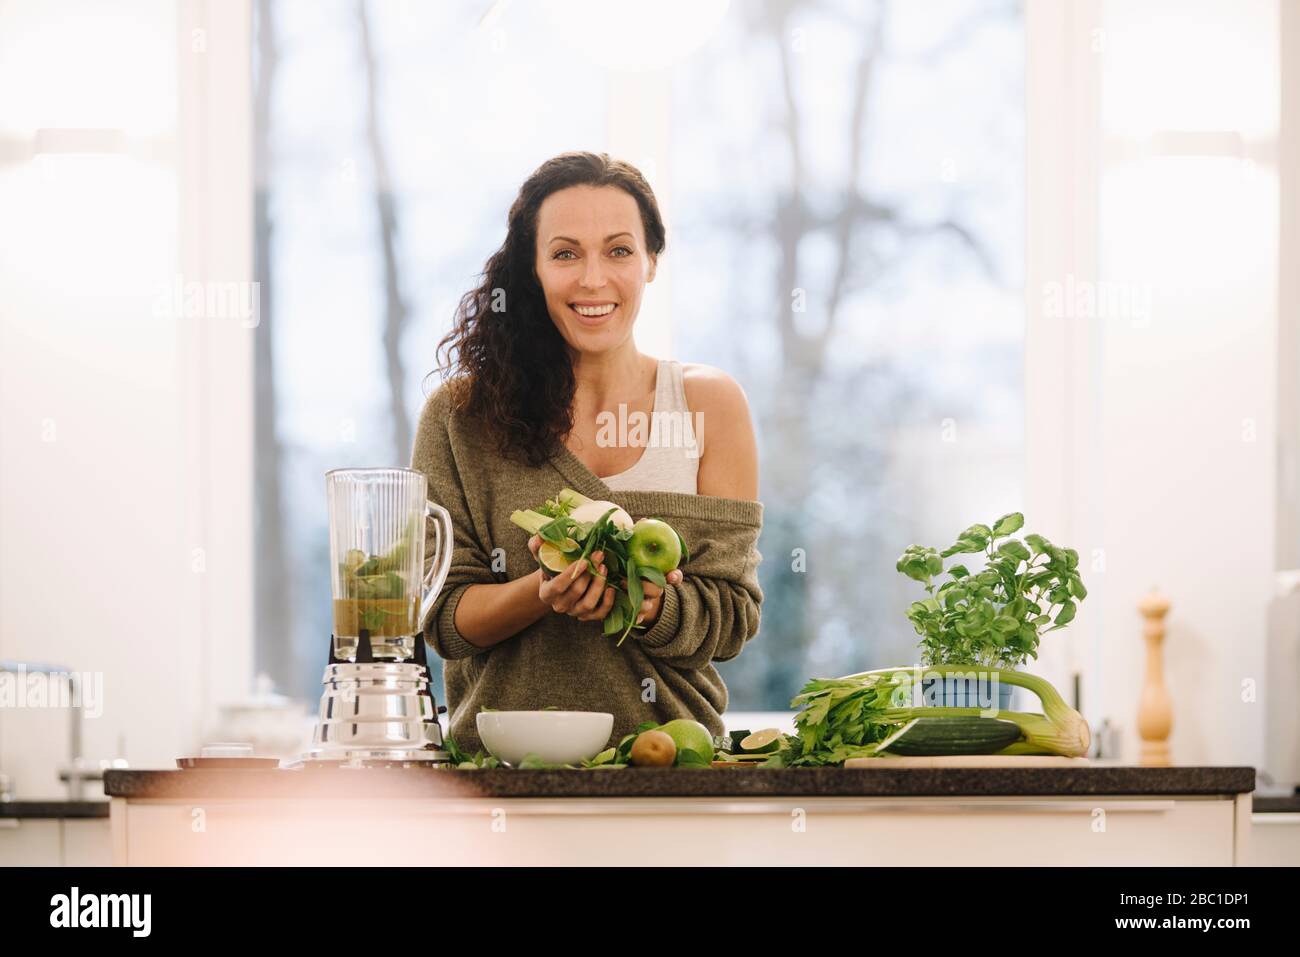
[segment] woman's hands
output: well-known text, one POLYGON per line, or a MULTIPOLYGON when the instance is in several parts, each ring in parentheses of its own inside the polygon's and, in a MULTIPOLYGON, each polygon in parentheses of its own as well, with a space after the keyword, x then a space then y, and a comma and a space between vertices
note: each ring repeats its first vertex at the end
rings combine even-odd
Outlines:
MULTIPOLYGON (((590 558, 598 566, 598 574, 592 574, 585 561, 576 561, 563 572, 552 575, 543 570, 538 596, 557 613, 570 615, 582 621, 602 621, 614 608, 615 590, 606 583, 607 568, 601 562, 604 556, 602 551, 595 551, 590 558)), ((637 623, 651 623, 657 619, 661 609, 663 590, 653 583, 642 580, 643 598, 637 619, 637 623)), ((528 546, 535 559, 542 540, 535 535, 529 538, 528 546)), ((665 577, 669 584, 679 583, 682 579, 681 569, 675 569, 665 577)))
MULTIPOLYGON (((583 621, 600 621, 612 610, 615 598, 614 589, 605 583, 606 567, 601 563, 604 553, 596 550, 590 558, 598 565, 599 575, 592 575, 585 561, 575 561, 561 573, 555 574, 542 570, 542 580, 538 590, 539 599, 551 607, 557 613, 571 615, 583 621)), ((529 548, 535 559, 542 540, 534 534, 529 540, 529 548)))
MULTIPOLYGON (((641 623, 653 623, 659 616, 662 605, 662 596, 664 590, 652 582, 642 579, 643 598, 636 622, 641 623)), ((680 569, 674 569, 664 577, 668 584, 676 584, 682 581, 683 574, 680 569)))

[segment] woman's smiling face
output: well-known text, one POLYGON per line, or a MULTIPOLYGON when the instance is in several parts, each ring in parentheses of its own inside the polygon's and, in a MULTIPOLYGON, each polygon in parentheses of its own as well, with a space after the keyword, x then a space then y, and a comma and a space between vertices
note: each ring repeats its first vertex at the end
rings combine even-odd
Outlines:
POLYGON ((630 194, 618 187, 576 186, 557 191, 544 200, 538 212, 536 272, 552 319, 570 347, 582 352, 603 351, 618 345, 628 337, 640 306, 645 285, 654 279, 656 257, 646 251, 643 225, 638 204, 630 194))

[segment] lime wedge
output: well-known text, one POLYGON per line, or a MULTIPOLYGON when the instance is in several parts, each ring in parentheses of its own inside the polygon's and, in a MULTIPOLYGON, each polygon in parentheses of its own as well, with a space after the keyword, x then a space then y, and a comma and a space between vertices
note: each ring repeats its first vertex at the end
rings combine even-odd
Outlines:
POLYGON ((740 743, 740 747, 743 752, 751 754, 775 752, 779 748, 782 734, 778 729, 770 728, 754 732, 743 739, 740 743))
POLYGON ((537 555, 540 564, 546 569, 554 573, 561 572, 575 560, 567 557, 555 544, 548 542, 543 542, 539 547, 537 555))

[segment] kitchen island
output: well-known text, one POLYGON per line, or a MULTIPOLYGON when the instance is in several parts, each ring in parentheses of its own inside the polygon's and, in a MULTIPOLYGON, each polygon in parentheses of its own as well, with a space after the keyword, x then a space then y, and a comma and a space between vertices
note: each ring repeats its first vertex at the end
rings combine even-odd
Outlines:
POLYGON ((462 770, 446 768, 309 768, 269 770, 106 771, 104 792, 110 796, 114 862, 121 865, 381 864, 386 865, 871 865, 1232 865, 1246 862, 1255 774, 1251 767, 1146 767, 1095 765, 1069 768, 749 769, 462 770))

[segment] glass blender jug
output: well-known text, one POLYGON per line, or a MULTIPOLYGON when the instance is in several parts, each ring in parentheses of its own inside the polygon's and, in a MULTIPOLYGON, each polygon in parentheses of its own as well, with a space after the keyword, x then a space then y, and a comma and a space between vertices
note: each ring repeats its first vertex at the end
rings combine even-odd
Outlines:
POLYGON ((451 561, 453 534, 448 511, 427 499, 427 477, 417 470, 402 468, 333 469, 326 474, 330 528, 333 610, 333 654, 339 661, 354 662, 363 632, 368 637, 375 660, 406 661, 413 657, 421 625, 445 581, 451 561), (429 571, 425 575, 426 537, 431 541, 429 571))

